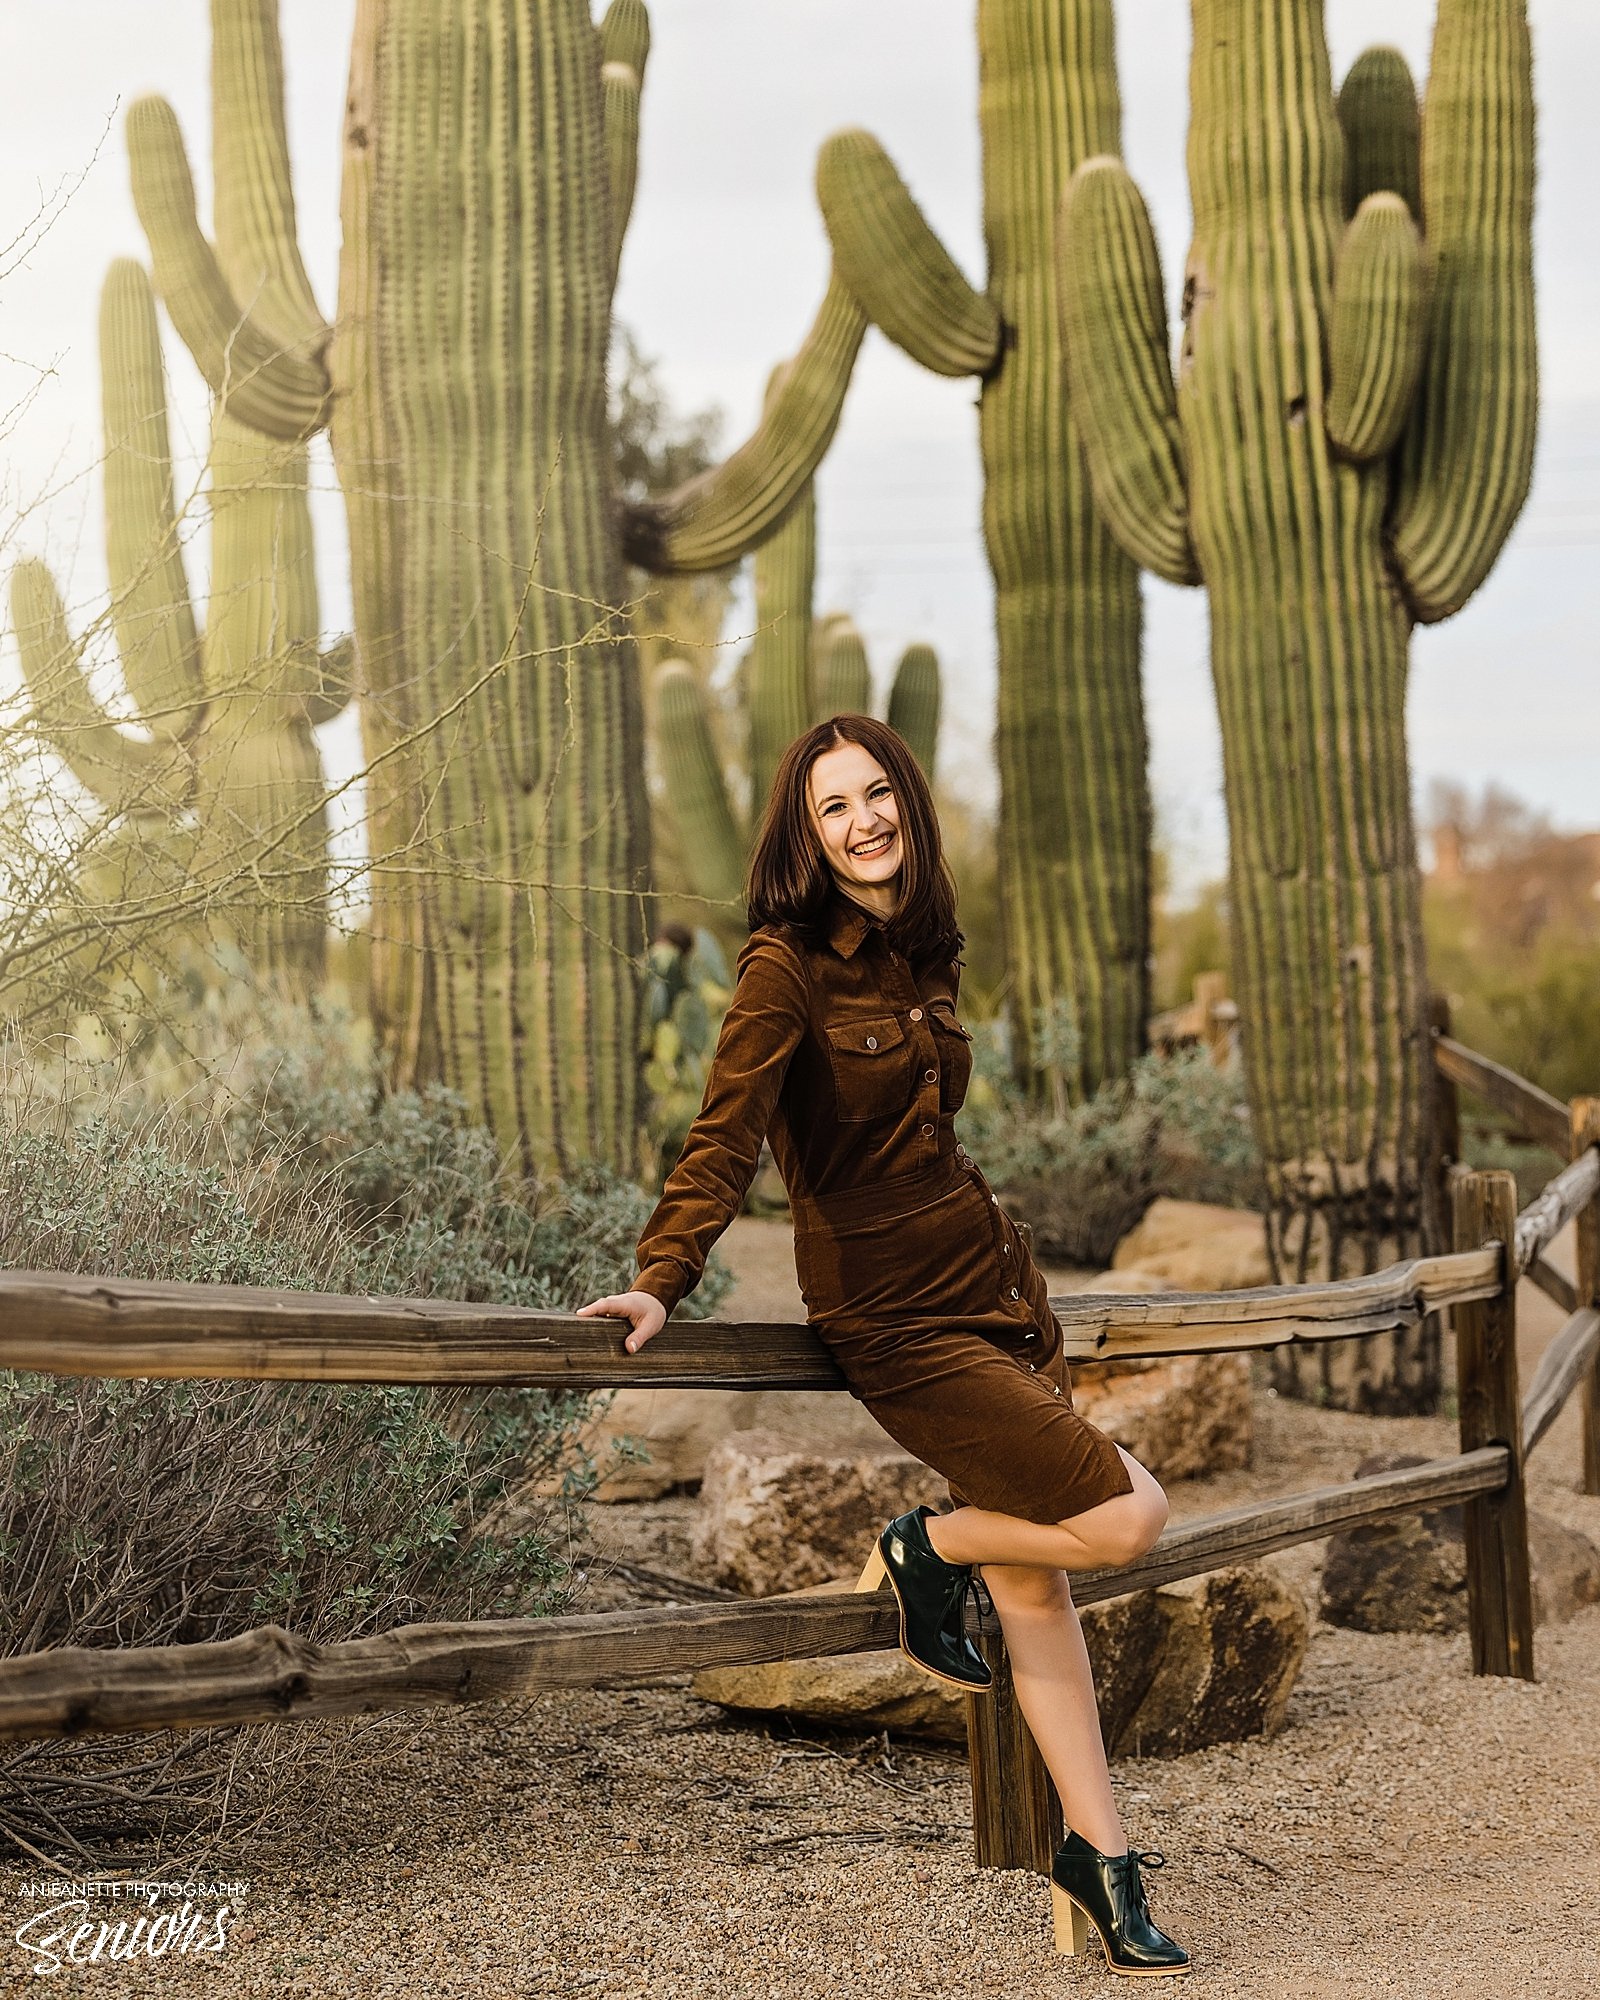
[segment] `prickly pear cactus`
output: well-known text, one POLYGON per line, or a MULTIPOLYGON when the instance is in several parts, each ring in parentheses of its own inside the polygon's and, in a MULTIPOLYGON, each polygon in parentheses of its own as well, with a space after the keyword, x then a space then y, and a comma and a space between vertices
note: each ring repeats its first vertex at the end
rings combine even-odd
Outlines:
MULTIPOLYGON (((1404 715, 1410 627, 1457 611, 1486 576, 1527 494, 1534 442, 1536 390, 1531 244, 1534 121, 1524 0, 1440 0, 1418 148, 1415 90, 1393 50, 1362 59, 1335 104, 1319 0, 1194 0, 1188 157, 1194 225, 1184 289, 1182 353, 1174 385, 1156 243, 1141 199, 1120 162, 1107 156, 1079 167, 1061 211, 1061 261, 1068 364, 1100 508, 1129 553, 1161 576, 1207 587, 1230 824, 1234 958, 1252 1114, 1273 1185, 1272 1252, 1283 1279, 1374 1267, 1437 1239, 1427 1172, 1431 1063, 1404 715)), ((1394 1411, 1431 1408, 1438 1389, 1438 1342, 1431 1322, 1405 1333, 1283 1352, 1279 1386, 1348 1406, 1394 1411)))

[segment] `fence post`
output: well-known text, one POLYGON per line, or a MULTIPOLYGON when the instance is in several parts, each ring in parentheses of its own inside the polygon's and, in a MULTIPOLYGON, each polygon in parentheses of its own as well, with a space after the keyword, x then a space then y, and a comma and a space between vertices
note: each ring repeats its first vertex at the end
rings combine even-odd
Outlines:
POLYGON ((1219 970, 1197 974, 1194 983, 1194 1003, 1201 1046, 1205 1049, 1213 1066, 1220 1067, 1226 1058, 1229 1036, 1228 1023, 1217 1018, 1217 1008, 1228 999, 1228 977, 1219 970))
MULTIPOLYGON (((1600 1304, 1600 1195, 1576 1217, 1576 1283, 1578 1308, 1600 1304)), ((1600 1358, 1596 1360, 1585 1379, 1582 1394, 1582 1491, 1600 1495, 1600 1358)), ((1572 1159, 1600 1141, 1600 1097, 1578 1097, 1571 1101, 1572 1159)))
POLYGON ((1479 1172, 1458 1168, 1452 1177, 1452 1239, 1455 1250, 1476 1249, 1495 1241, 1503 1246, 1504 1289, 1495 1297, 1454 1307, 1461 1448, 1465 1453, 1495 1443, 1509 1451, 1508 1480, 1501 1490, 1469 1497, 1464 1506, 1465 1551, 1469 1602, 1469 1624, 1474 1672, 1533 1679, 1533 1627, 1516 1344, 1516 1291, 1514 1237, 1517 1203, 1514 1175, 1502 1170, 1479 1172))
POLYGON ((975 1860, 979 1866, 1028 1869, 1046 1875, 1065 1831, 1059 1799, 1018 1704, 1003 1637, 984 1620, 973 1640, 994 1674, 993 1692, 965 1696, 973 1818, 975 1860))

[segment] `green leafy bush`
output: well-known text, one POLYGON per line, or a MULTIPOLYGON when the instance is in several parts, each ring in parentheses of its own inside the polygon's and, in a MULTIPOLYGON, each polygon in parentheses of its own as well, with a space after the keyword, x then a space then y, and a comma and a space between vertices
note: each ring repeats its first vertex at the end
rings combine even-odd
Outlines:
MULTIPOLYGON (((403 1623, 553 1613, 573 1599, 571 1508, 605 1471, 580 1442, 598 1399, 525 1390, 237 1382, 99 1381, 0 1371, 0 1656, 65 1645, 151 1645, 225 1638, 271 1620, 313 1641, 363 1637, 403 1623)), ((156 1047, 137 1070, 64 1052, 0 1055, 0 1258, 5 1266, 168 1280, 453 1299, 561 1310, 626 1284, 651 1196, 596 1164, 562 1182, 522 1182, 503 1171, 493 1143, 447 1091, 382 1095, 360 1035, 337 1013, 268 1007, 257 1019, 237 996, 198 1018, 185 1047, 156 1047)), ((89 1860, 161 1823, 164 1841, 215 1836, 223 1798, 271 1813, 291 1798, 315 1739, 299 1729, 254 1733, 248 1783, 170 1782, 182 1737, 145 1790, 87 1783, 95 1763, 74 1752, 84 1785, 65 1784, 62 1746, 36 1745, 0 1778, 0 1833, 61 1860, 89 1860)), ((731 1282, 719 1261, 685 1311, 705 1312, 731 1282)))
POLYGON ((981 1024, 975 1035, 973 1080, 957 1126, 966 1145, 1017 1216, 1030 1224, 1038 1251, 1081 1264, 1104 1266, 1118 1242, 1159 1195, 1251 1207, 1263 1205, 1266 1191, 1237 1073, 1215 1069, 1202 1049, 1141 1058, 1127 1077, 1107 1086, 1082 1106, 1040 1107, 1017 1088, 1012 1078, 1003 1022, 981 1024))

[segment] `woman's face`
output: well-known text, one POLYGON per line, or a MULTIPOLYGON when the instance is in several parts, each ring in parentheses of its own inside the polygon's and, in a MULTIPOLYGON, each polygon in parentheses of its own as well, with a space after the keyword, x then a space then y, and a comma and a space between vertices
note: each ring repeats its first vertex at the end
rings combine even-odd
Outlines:
POLYGON ((903 858, 898 805, 886 773, 870 752, 858 743, 844 742, 818 756, 809 770, 808 790, 811 818, 822 845, 825 860, 841 885, 854 890, 889 889, 898 875, 903 858))

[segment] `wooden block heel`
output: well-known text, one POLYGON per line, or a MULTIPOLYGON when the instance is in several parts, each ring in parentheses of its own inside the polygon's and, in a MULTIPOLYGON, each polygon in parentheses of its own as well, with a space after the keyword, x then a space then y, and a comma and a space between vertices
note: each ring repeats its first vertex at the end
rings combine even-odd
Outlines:
POLYGON ((867 1562, 854 1588, 857 1593, 877 1590, 887 1578, 887 1566, 880 1546, 875 1542, 867 1562))
POLYGON ((1055 1948, 1058 1954, 1073 1955, 1084 1952, 1088 1948, 1090 1928, 1088 1918, 1078 1904, 1056 1884, 1052 1882, 1051 1892, 1055 1937, 1055 1948))

